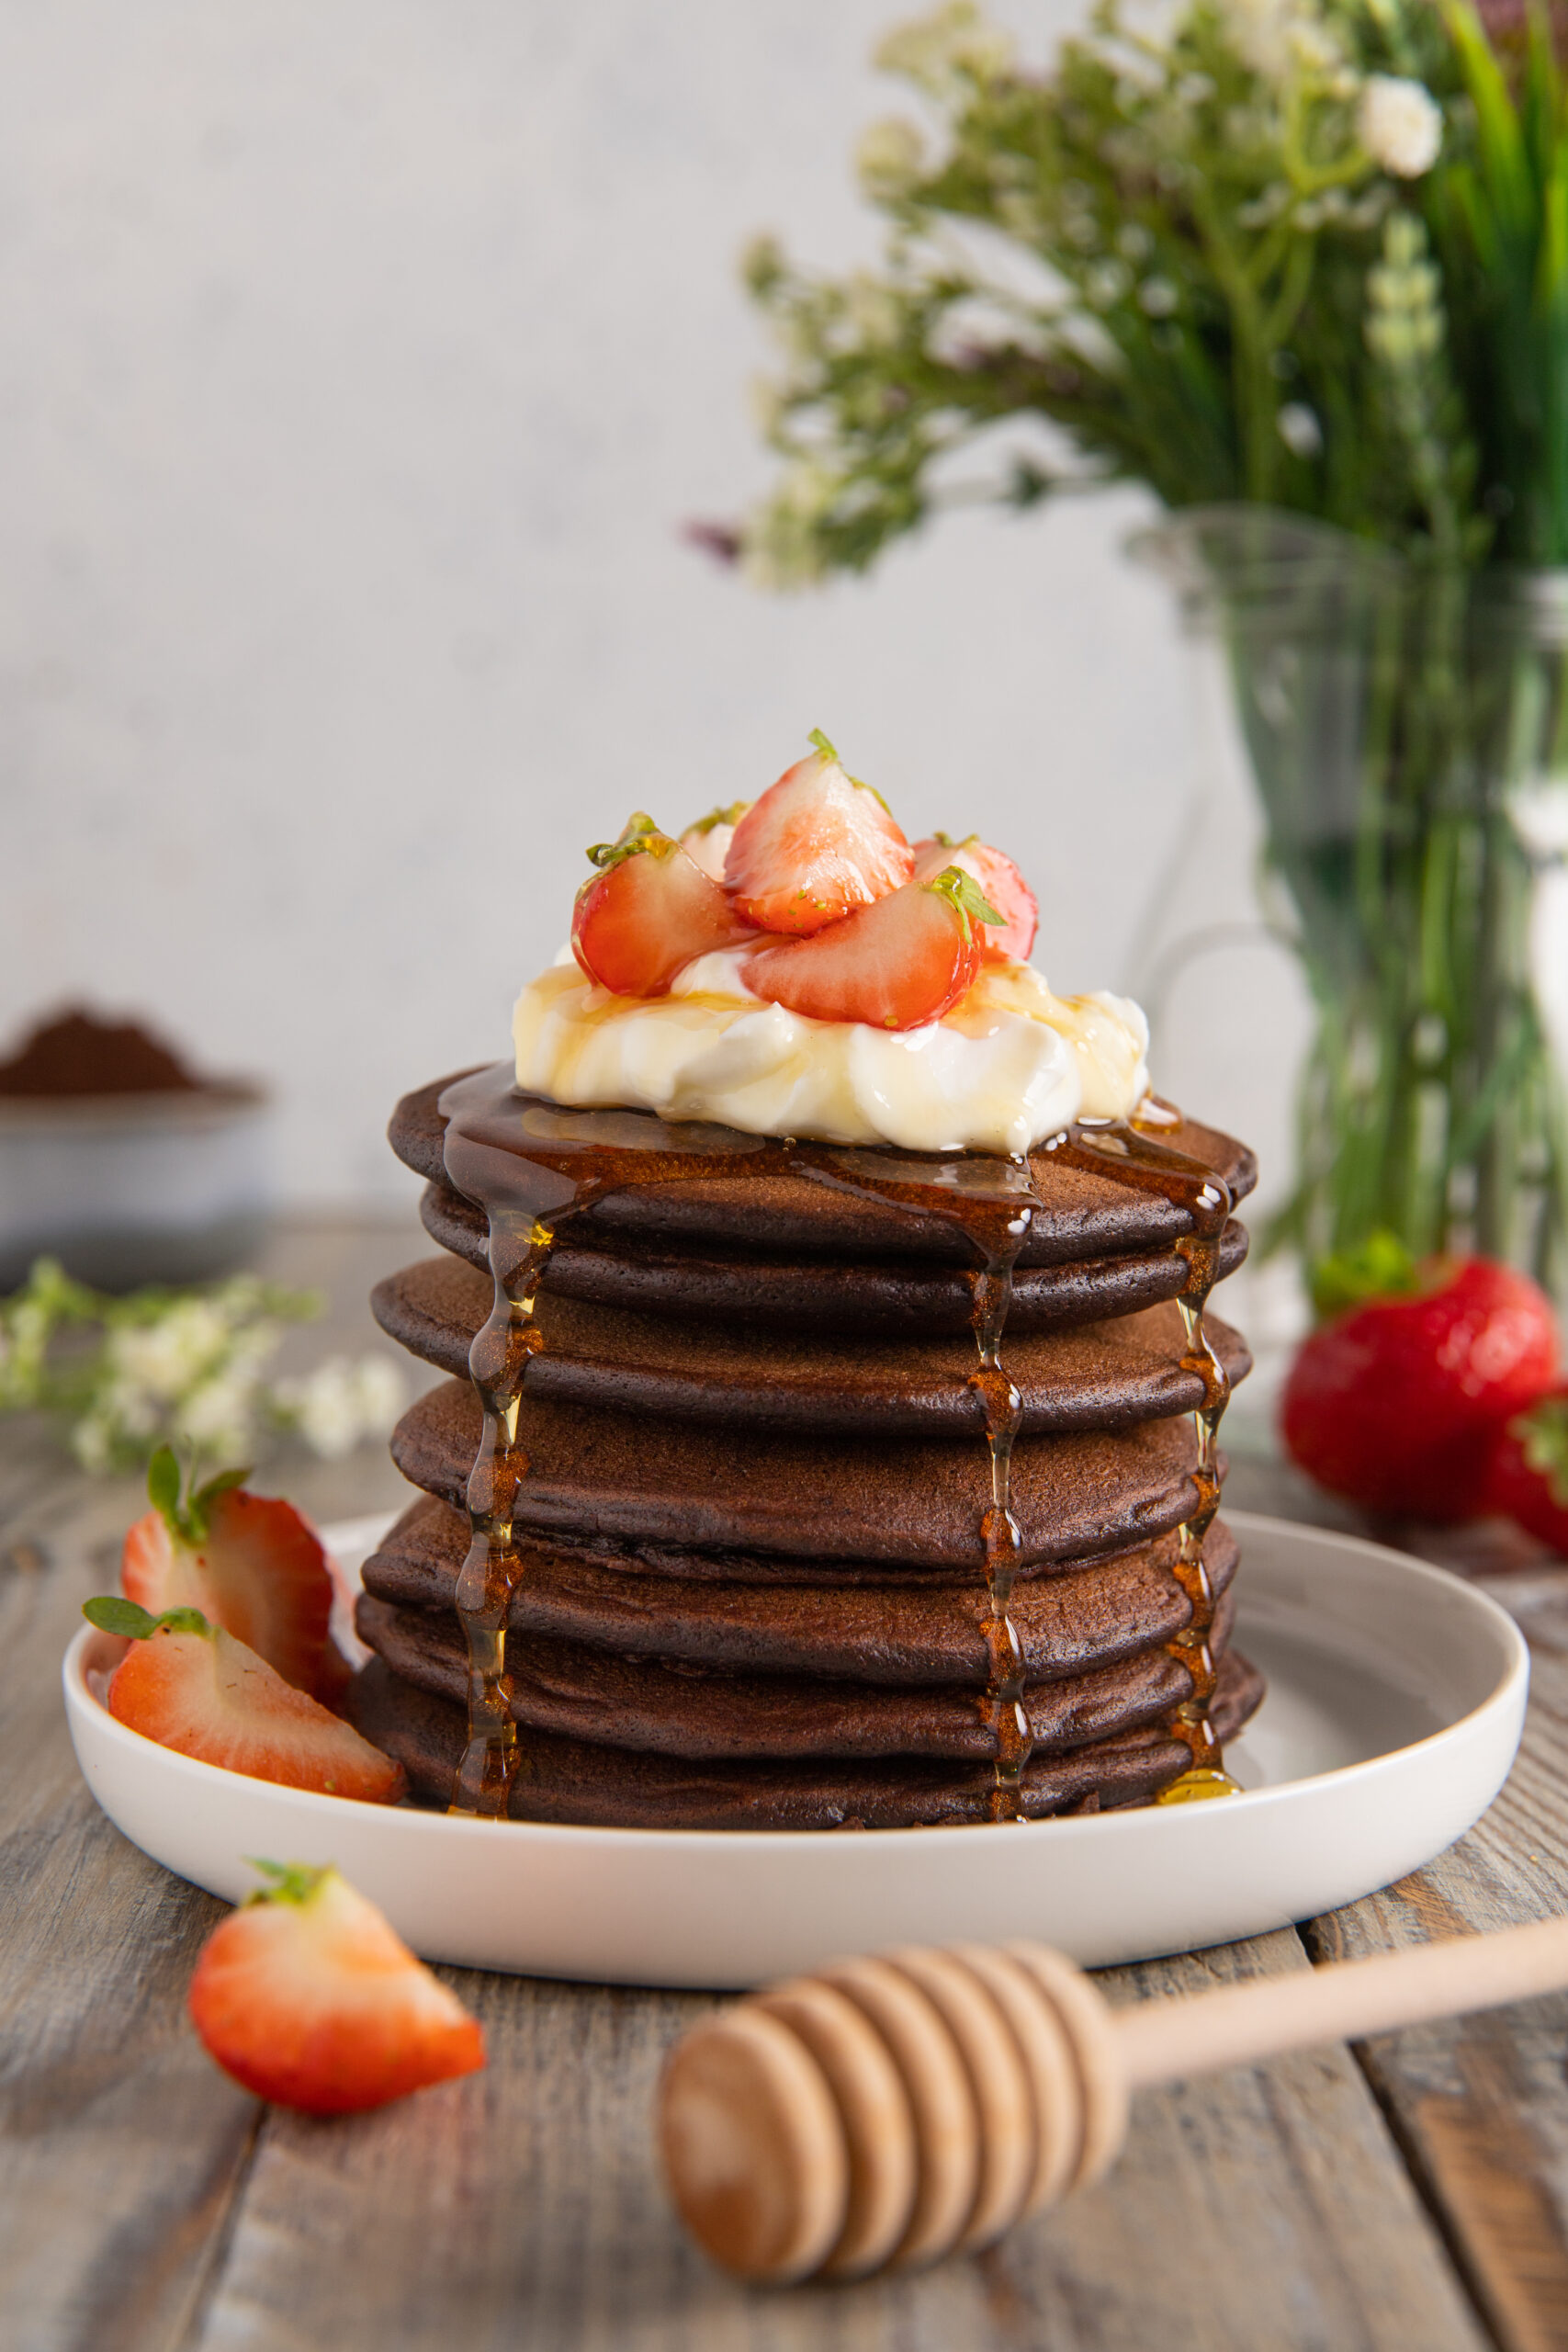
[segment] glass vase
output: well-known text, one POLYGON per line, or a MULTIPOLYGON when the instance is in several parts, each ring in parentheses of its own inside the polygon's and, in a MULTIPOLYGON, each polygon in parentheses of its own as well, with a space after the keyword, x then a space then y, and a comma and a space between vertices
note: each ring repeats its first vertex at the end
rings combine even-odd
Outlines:
POLYGON ((1186 619, 1216 660, 1259 814, 1258 887, 1260 920, 1294 952, 1311 995, 1314 1028, 1298 1090, 1294 1180, 1264 1239, 1294 1247, 1305 1266, 1393 1233, 1416 1255, 1475 1249, 1526 1268, 1561 1296, 1568 1281, 1568 1134, 1563 1080, 1568 1010, 1568 574, 1433 571, 1305 519, 1243 506, 1190 510, 1139 536, 1133 551, 1177 585, 1186 619))

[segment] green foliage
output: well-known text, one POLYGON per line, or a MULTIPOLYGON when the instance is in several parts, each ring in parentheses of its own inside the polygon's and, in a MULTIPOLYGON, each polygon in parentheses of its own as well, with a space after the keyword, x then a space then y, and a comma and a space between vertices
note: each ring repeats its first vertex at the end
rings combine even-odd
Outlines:
POLYGON ((1387 1229, 1379 1229, 1358 1248, 1328 1255, 1314 1263, 1311 1274, 1312 1302, 1319 1321, 1375 1298, 1415 1295, 1421 1288, 1416 1261, 1404 1241, 1387 1229))
POLYGON ((336 1872, 333 1865, 314 1866, 293 1863, 280 1864, 262 1858, 247 1857, 252 1867, 274 1882, 272 1885, 254 1890, 246 1896, 241 1908, 274 1902, 281 1902, 302 1905, 308 1903, 321 1885, 336 1872))
POLYGON ((164 1444, 153 1453, 148 1468, 148 1498, 164 1521, 172 1538, 192 1547, 201 1544, 209 1534, 211 1506, 221 1494, 241 1487, 251 1475, 250 1466, 222 1470, 197 1487, 193 1475, 183 1499, 181 1472, 173 1448, 164 1444))
POLYGON ((1528 1466, 1546 1478, 1552 1500, 1561 1508, 1568 1508, 1568 1398, 1554 1396, 1545 1398, 1509 1423, 1509 1432, 1520 1442, 1528 1466))
POLYGON ((675 844, 660 831, 652 818, 639 810, 629 817, 615 842, 602 842, 590 846, 586 853, 591 864, 603 872, 609 870, 631 856, 647 851, 658 856, 665 855, 675 844))
POLYGON ((966 870, 956 865, 950 865, 923 886, 946 898, 959 913, 965 941, 970 937, 973 925, 999 925, 1006 920, 989 902, 979 885, 966 870))
POLYGON ((83 1615, 98 1630, 118 1637, 145 1640, 161 1630, 209 1635, 212 1629, 202 1612, 191 1607, 175 1608, 155 1615, 122 1596, 99 1596, 83 1604, 83 1615))
POLYGON ((1425 560, 1472 565, 1493 549, 1536 562, 1568 559, 1568 135, 1550 33, 1535 18, 1513 82, 1463 0, 1440 14, 1423 0, 1189 0, 1156 37, 1101 0, 1087 35, 1064 41, 1049 72, 1026 69, 968 0, 955 1, 884 41, 878 62, 916 86, 931 119, 874 125, 860 149, 861 184, 886 225, 879 266, 838 278, 797 268, 772 238, 752 246, 745 278, 784 352, 784 371, 762 391, 764 432, 786 464, 775 493, 743 533, 742 556, 753 578, 781 587, 864 568, 940 507, 984 500, 1021 510, 1083 483, 1137 479, 1171 508, 1246 501, 1306 513, 1425 560), (971 445, 988 455, 984 473, 958 469, 971 445))

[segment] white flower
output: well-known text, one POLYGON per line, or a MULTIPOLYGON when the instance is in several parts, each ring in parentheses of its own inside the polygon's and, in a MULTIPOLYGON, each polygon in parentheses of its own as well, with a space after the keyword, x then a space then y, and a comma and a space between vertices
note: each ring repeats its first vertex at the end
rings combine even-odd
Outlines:
POLYGON ((894 117, 874 124, 864 133, 856 151, 856 168, 863 191, 874 199, 895 200, 903 196, 922 177, 925 166, 924 144, 917 129, 908 121, 894 117))
POLYGON ((254 1373, 247 1369, 228 1369, 194 1387, 170 1418, 175 1442, 227 1464, 241 1462, 254 1450, 259 1386, 254 1373))
POLYGON ((1363 88, 1357 118, 1358 137, 1370 158, 1390 175, 1414 180, 1427 172, 1437 159, 1442 142, 1443 119, 1440 107, 1422 84, 1409 78, 1375 74, 1369 77, 1363 88))
POLYGON ((941 97, 959 76, 984 83, 1008 72, 1016 52, 1010 34, 984 21, 971 0, 952 0, 929 17, 896 29, 885 38, 875 52, 875 62, 884 71, 897 74, 941 97))
POLYGON ((1280 436, 1293 455, 1304 460, 1314 458, 1321 453, 1324 444, 1321 424, 1314 412, 1303 402, 1289 402, 1280 408, 1276 421, 1280 436))
POLYGON ((1284 79, 1292 60, 1291 35, 1297 19, 1296 0, 1228 0, 1225 12, 1232 42, 1244 63, 1263 81, 1275 82, 1284 79))
POLYGON ((353 1361, 340 1356, 329 1359, 305 1378, 276 1384, 273 1404, 297 1428, 313 1452, 327 1459, 341 1459, 366 1440, 388 1436, 406 1400, 406 1385, 398 1365, 384 1355, 373 1354, 353 1361))
POLYGON ((1170 317, 1179 306, 1179 290, 1170 279, 1156 276, 1145 280, 1138 289, 1137 297, 1140 306, 1150 318, 1161 319, 1170 317))
POLYGON ((899 302, 886 284, 867 272, 857 270, 851 276, 846 291, 845 316, 861 345, 873 347, 892 345, 898 340, 903 320, 899 302))
POLYGON ((153 1324, 118 1328, 108 1336, 107 1357, 113 1374, 164 1402, 173 1401, 226 1355, 232 1336, 229 1322, 213 1300, 195 1299, 176 1303, 153 1324))

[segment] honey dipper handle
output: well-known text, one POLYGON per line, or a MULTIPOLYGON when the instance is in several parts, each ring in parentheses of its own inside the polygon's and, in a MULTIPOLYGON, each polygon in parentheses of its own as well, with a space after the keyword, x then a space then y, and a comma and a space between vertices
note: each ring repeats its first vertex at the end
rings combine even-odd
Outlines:
POLYGON ((1568 1917, 1556 1919, 1231 1985, 1192 1996, 1156 1999, 1114 2013, 1119 2041, 1132 2088, 1168 2082, 1312 2045, 1350 2039, 1568 1987, 1568 1917))

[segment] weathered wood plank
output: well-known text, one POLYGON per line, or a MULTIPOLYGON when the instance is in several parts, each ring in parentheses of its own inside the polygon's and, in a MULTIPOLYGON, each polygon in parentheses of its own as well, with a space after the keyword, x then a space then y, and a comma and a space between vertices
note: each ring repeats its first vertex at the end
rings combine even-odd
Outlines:
MULTIPOLYGON (((1423 2184, 1480 2305, 1507 2352, 1561 2352, 1568 2335, 1568 1994, 1373 2040, 1359 2053, 1367 2074, 1423 2184)), ((1490 1579, 1488 1589, 1515 1611, 1532 1645, 1532 1695, 1524 1744, 1509 1784, 1483 1822, 1437 1863, 1403 1883, 1310 1927, 1306 1937, 1315 1957, 1329 1959, 1498 1927, 1563 1911, 1568 1898, 1568 1569, 1549 1568, 1490 1579)))
MULTIPOLYGON (((194 2352, 291 2352, 306 2342, 343 2347, 581 2347, 581 2352, 787 2352, 830 2344, 901 2352, 985 2352, 1048 2343, 1059 2352, 1098 2352, 1147 2343, 1201 2352, 1417 2352, 1483 2344, 1364 2084, 1343 2050, 1217 2079, 1142 2100, 1127 2156, 1104 2188, 981 2256, 901 2281, 760 2295, 723 2279, 683 2241, 655 2177, 649 2123, 659 2063, 673 2037, 709 2005, 704 1996, 608 1991, 454 1974, 484 2017, 492 2052, 489 2075, 348 2125, 269 2117, 194 2352)), ((1279 1936, 1198 1959, 1153 1964, 1107 1981, 1130 1996, 1244 1973, 1306 1966, 1297 1938, 1279 1936)))

